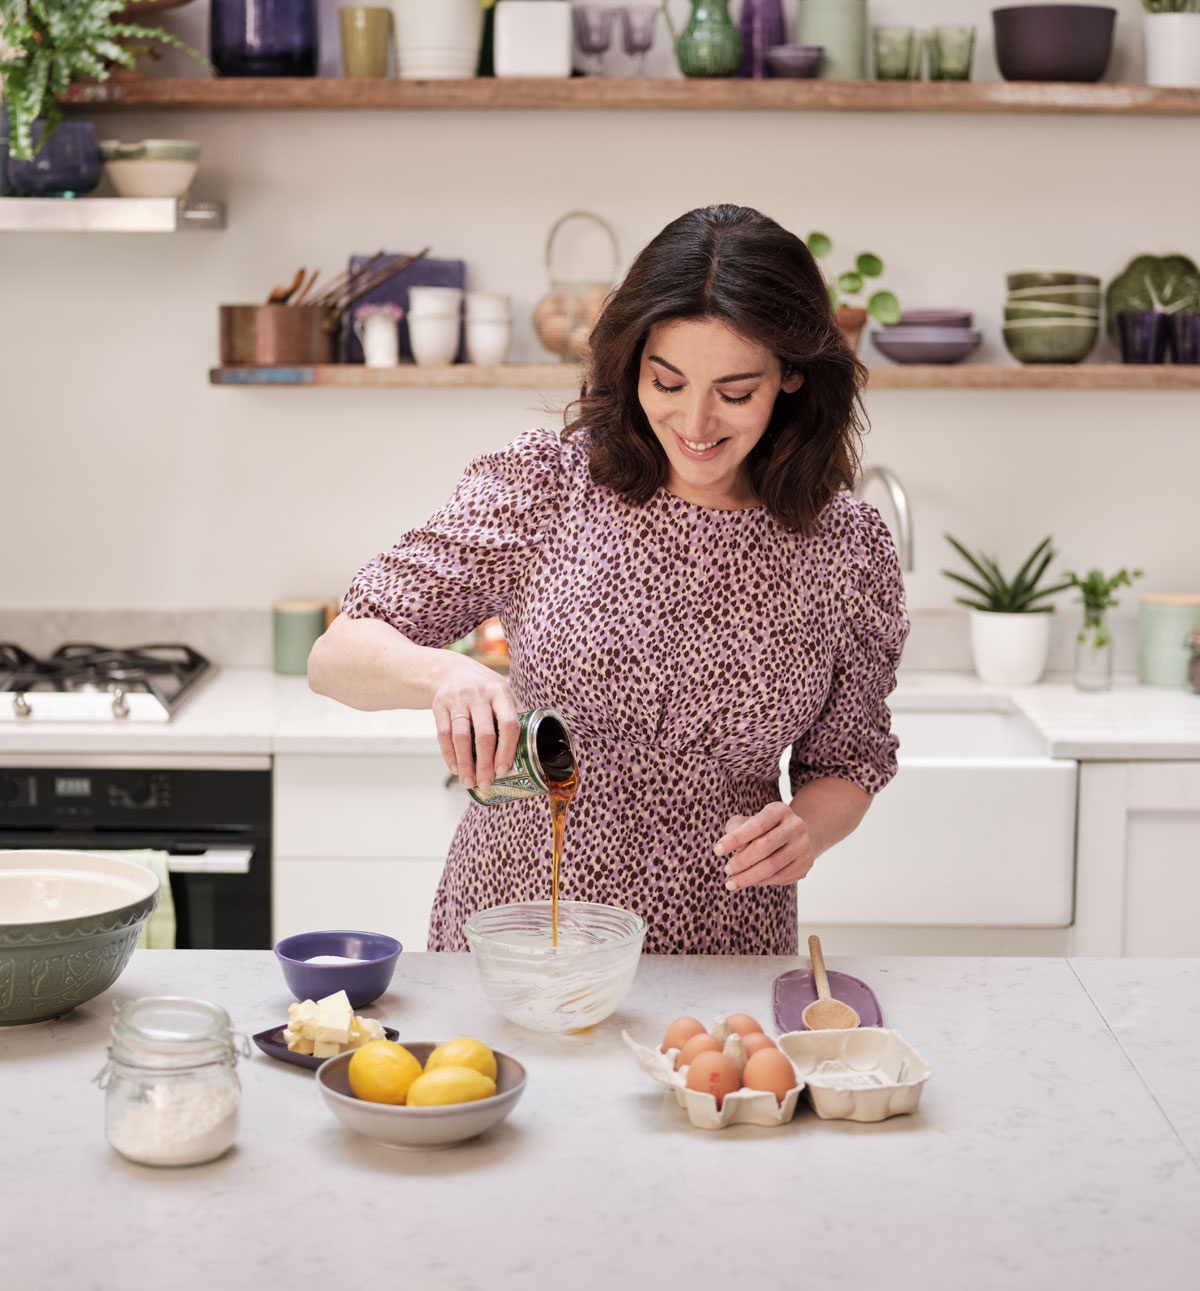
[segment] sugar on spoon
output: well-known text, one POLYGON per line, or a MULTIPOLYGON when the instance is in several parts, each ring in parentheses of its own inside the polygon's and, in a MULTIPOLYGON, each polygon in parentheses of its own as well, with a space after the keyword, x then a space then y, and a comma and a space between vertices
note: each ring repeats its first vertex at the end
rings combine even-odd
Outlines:
POLYGON ((811 935, 808 940, 813 972, 818 998, 806 1006, 802 1013, 802 1022, 807 1030, 850 1029, 860 1026, 861 1019, 855 1010, 847 1004, 831 997, 819 936, 811 935))

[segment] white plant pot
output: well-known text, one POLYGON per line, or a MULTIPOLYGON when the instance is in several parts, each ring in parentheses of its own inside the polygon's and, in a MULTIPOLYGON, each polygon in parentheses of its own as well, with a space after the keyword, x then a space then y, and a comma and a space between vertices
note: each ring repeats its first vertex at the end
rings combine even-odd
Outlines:
POLYGON ((494 69, 496 77, 570 77, 572 72, 572 26, 571 5, 562 2, 550 3, 545 0, 497 0, 494 24, 494 69))
POLYGON ((453 79, 474 77, 481 48, 484 12, 479 0, 391 0, 396 32, 397 64, 399 77, 419 79, 453 79))
POLYGON ((970 610, 970 638, 977 675, 986 683, 1004 686, 1032 685, 1039 680, 1044 670, 1049 648, 1053 615, 1048 613, 1000 613, 970 610))
POLYGON ((1146 58, 1146 81, 1147 85, 1178 87, 1200 86, 1200 13, 1143 13, 1143 30, 1146 58))

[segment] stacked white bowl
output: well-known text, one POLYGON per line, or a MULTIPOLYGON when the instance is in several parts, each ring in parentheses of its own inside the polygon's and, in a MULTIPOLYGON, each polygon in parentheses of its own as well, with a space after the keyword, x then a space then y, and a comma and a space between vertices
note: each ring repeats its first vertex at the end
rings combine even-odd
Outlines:
POLYGON ((513 334, 513 319, 511 298, 507 295, 479 292, 468 292, 466 296, 466 348, 469 361, 475 364, 499 364, 506 361, 513 334))
POLYGON ((444 366, 452 363, 459 349, 462 325, 461 311, 464 292, 462 288, 423 286, 413 286, 408 289, 407 321, 410 345, 417 365, 444 366))

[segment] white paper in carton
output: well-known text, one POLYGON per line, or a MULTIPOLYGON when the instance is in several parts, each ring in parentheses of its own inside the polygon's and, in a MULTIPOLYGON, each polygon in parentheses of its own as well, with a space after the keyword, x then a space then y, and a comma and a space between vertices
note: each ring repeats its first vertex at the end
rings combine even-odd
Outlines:
POLYGON ((821 1119, 847 1119, 868 1123, 915 1110, 931 1070, 923 1056, 896 1032, 885 1028, 857 1028, 853 1029, 792 1032, 781 1035, 777 1043, 806 1083, 808 1099, 821 1119))
POLYGON ((671 1049, 664 1054, 658 1047, 650 1048, 637 1044, 624 1030, 621 1037, 633 1052, 640 1067, 655 1080, 671 1088, 679 1106, 686 1111, 692 1124, 698 1128, 714 1130, 725 1128, 732 1124, 751 1124, 763 1126, 779 1126, 792 1119, 804 1081, 797 1075, 797 1086, 786 1094, 782 1105, 778 1105, 774 1093, 741 1088, 726 1095, 719 1111, 713 1094, 686 1088, 687 1066, 677 1072, 673 1067, 679 1050, 671 1049))

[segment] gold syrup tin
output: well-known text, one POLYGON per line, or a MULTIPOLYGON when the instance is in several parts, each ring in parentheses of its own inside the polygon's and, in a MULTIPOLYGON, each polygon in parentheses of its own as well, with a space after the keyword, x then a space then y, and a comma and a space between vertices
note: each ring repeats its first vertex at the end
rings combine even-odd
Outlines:
POLYGON ((575 765, 575 753, 569 730, 564 718, 554 709, 543 707, 519 714, 520 730, 512 766, 505 776, 496 776, 486 793, 476 785, 469 790, 470 796, 483 805, 491 805, 546 794, 550 783, 568 779, 575 765))

